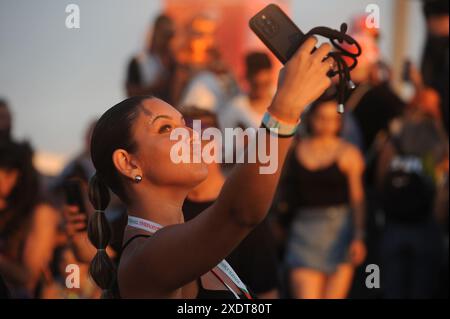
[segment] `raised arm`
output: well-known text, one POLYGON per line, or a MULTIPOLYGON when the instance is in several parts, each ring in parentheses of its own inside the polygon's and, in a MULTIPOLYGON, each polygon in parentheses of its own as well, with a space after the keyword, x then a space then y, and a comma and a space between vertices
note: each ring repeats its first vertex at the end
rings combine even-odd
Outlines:
MULTIPOLYGON (((277 156, 278 164, 274 174, 260 174, 260 168, 267 165, 257 162, 241 164, 236 165, 226 182, 216 202, 196 218, 184 224, 167 227, 159 231, 142 245, 136 253, 134 263, 124 266, 128 269, 121 274, 132 277, 133 267, 149 269, 145 274, 136 275, 142 280, 145 291, 148 295, 158 297, 171 296, 174 290, 194 280, 214 267, 233 250, 266 215, 270 206, 292 138, 278 138, 274 135, 266 134, 266 138, 258 143, 266 143, 269 148, 270 139, 278 139, 278 148, 272 156, 277 156), (143 263, 148 267, 142 267, 139 263, 143 263)), ((281 73, 277 92, 273 101, 269 108, 269 113, 286 122, 296 123, 305 107, 319 97, 330 85, 331 81, 326 75, 330 68, 331 60, 324 60, 332 47, 326 43, 313 53, 311 53, 318 40, 310 37, 287 64, 281 73)))

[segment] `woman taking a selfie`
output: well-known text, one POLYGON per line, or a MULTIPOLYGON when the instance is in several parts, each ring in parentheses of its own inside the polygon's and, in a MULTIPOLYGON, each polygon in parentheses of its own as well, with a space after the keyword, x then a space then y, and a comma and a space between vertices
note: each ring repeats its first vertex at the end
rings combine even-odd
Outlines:
POLYGON ((278 138, 278 150, 271 150, 272 155, 278 157, 278 167, 275 174, 259 174, 260 162, 236 165, 224 185, 215 203, 193 219, 185 223, 183 218, 182 205, 188 193, 206 178, 208 173, 205 163, 174 164, 170 157, 171 149, 177 142, 170 139, 170 132, 176 128, 185 128, 184 120, 176 109, 162 101, 152 97, 136 97, 125 100, 108 110, 99 120, 94 130, 91 147, 91 156, 97 172, 91 182, 90 197, 96 211, 91 218, 88 231, 90 240, 98 250, 91 264, 91 273, 95 281, 104 290, 103 297, 142 298, 251 298, 248 290, 228 264, 222 260, 233 250, 266 215, 270 206, 284 161, 289 149, 301 114, 304 108, 320 96, 332 84, 326 73, 333 67, 332 59, 326 58, 331 49, 330 44, 323 44, 315 52, 311 53, 318 40, 312 37, 308 39, 285 66, 276 95, 263 121, 265 128, 280 128, 257 142, 269 145, 270 139, 278 138), (104 213, 109 201, 108 187, 118 195, 128 207, 128 225, 125 230, 123 250, 117 274, 117 286, 115 270, 105 251, 110 235, 104 213))

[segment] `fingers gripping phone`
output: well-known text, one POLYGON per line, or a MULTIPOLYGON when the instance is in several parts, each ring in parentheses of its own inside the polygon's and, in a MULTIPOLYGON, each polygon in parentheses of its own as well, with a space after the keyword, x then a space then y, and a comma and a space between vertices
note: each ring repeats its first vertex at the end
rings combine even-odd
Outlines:
MULTIPOLYGON (((327 74, 330 78, 339 75, 338 89, 335 95, 338 100, 338 105, 337 110, 339 114, 343 114, 346 95, 355 88, 355 84, 351 80, 350 72, 355 68, 358 62, 358 57, 362 54, 362 49, 359 43, 353 38, 347 34, 348 27, 346 23, 341 24, 340 30, 336 30, 326 27, 318 27, 314 28, 305 35, 285 13, 276 5, 270 4, 251 18, 249 23, 250 27, 260 39, 275 55, 283 64, 286 64, 292 57, 303 43, 307 35, 318 35, 329 39, 335 50, 328 55, 324 60, 331 58, 335 61, 329 65, 330 69, 327 74), (342 45, 345 42, 357 51, 345 49, 342 45), (353 61, 350 65, 346 62, 345 57, 353 61)), ((317 49, 315 47, 311 53, 317 49)))
POLYGON ((274 4, 270 4, 251 18, 249 24, 251 29, 282 63, 285 64, 295 53, 302 43, 304 34, 286 14, 282 11, 280 7, 274 4))

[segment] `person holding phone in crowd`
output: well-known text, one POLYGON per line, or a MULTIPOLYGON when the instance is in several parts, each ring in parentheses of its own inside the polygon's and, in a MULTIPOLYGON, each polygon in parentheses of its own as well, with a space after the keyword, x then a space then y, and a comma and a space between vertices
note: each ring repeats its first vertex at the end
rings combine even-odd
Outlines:
POLYGON ((171 131, 176 128, 187 129, 180 113, 167 103, 153 97, 134 97, 121 102, 104 113, 96 125, 92 138, 91 153, 96 173, 90 184, 90 198, 96 211, 91 217, 88 229, 89 238, 98 250, 91 264, 91 273, 95 281, 103 290, 103 297, 143 298, 251 298, 251 294, 238 276, 223 259, 264 219, 269 209, 279 178, 280 172, 293 139, 301 115, 306 106, 318 98, 332 83, 327 74, 334 64, 327 56, 331 49, 330 44, 323 44, 311 54, 318 41, 315 37, 309 37, 288 63, 281 74, 277 92, 265 115, 264 126, 270 129, 279 128, 277 132, 272 131, 258 142, 269 145, 270 139, 277 139, 278 145, 274 155, 278 157, 278 168, 274 174, 260 174, 259 169, 262 165, 259 161, 237 165, 230 174, 214 204, 188 222, 184 222, 182 206, 187 195, 208 176, 206 163, 189 163, 175 164, 170 157, 170 151, 176 142, 170 140, 171 131), (115 269, 105 250, 110 236, 104 212, 109 203, 109 188, 126 203, 128 212, 128 225, 125 230, 124 245, 116 277, 115 269))

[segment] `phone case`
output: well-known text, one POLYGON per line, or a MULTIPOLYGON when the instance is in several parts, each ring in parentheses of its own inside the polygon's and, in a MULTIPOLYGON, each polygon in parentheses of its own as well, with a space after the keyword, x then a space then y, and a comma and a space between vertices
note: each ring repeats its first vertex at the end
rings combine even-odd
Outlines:
POLYGON ((295 24, 281 9, 278 5, 270 4, 250 19, 249 25, 252 30, 261 40, 275 55, 284 65, 287 62, 297 50, 301 44, 302 39, 304 35, 300 29, 295 24))
POLYGON ((78 206, 80 213, 86 213, 85 205, 84 204, 82 191, 80 182, 79 181, 74 179, 69 179, 71 180, 66 181, 65 186, 64 184, 66 198, 66 202, 69 206, 70 205, 78 206))

